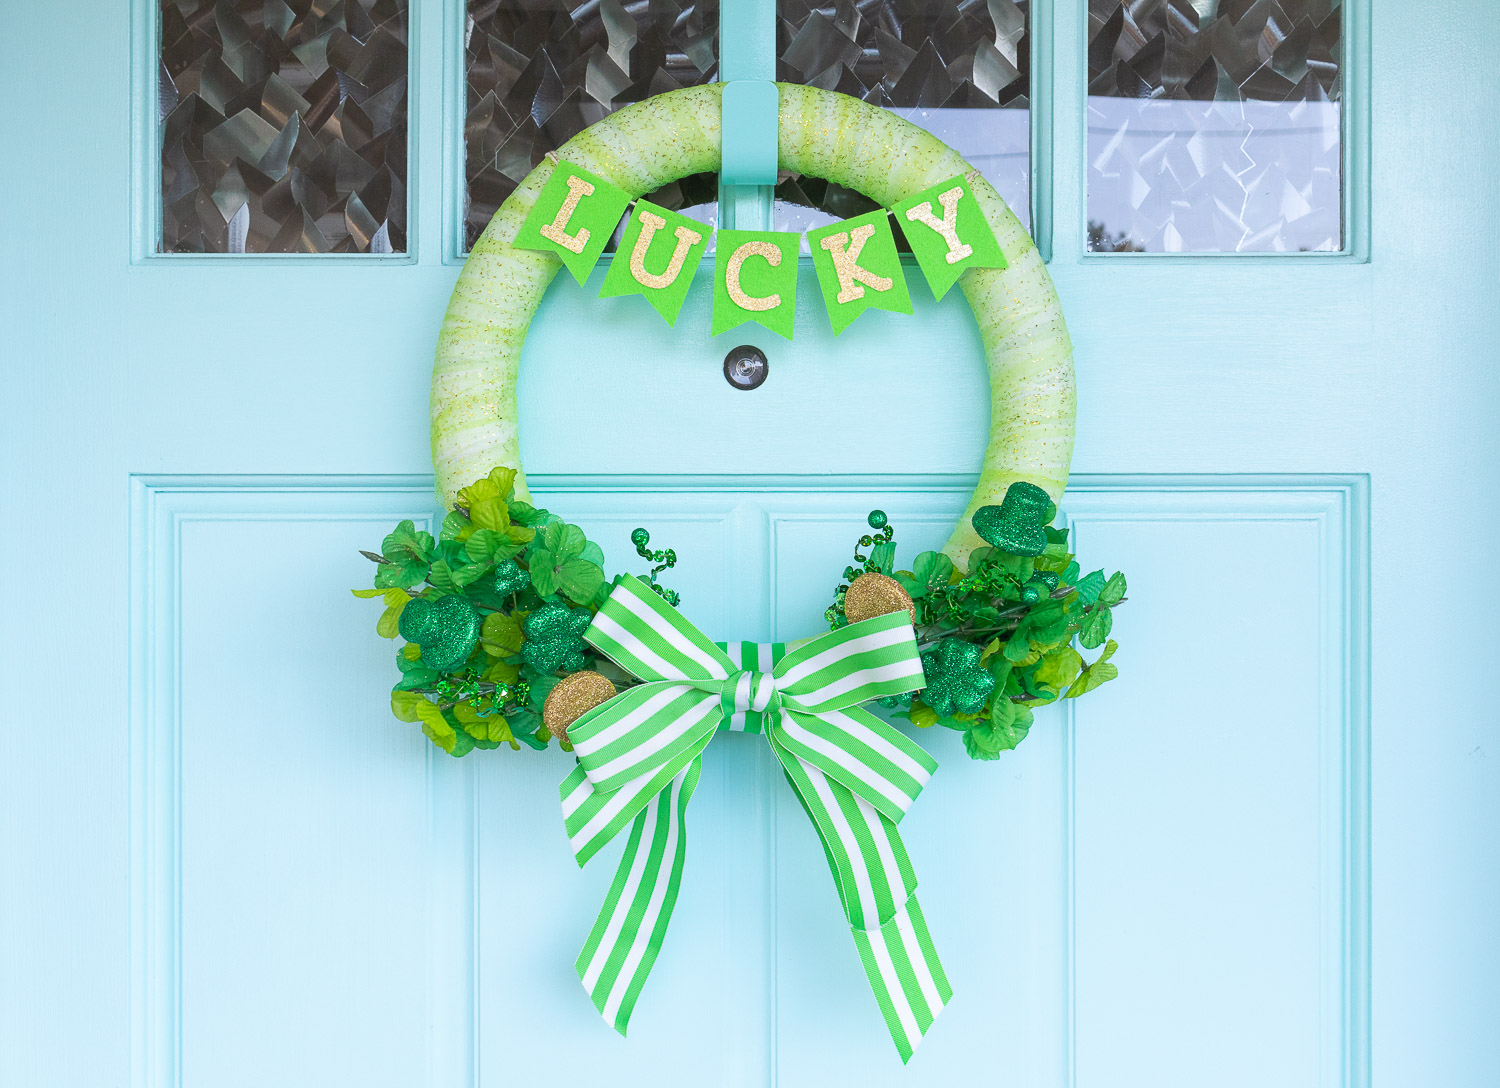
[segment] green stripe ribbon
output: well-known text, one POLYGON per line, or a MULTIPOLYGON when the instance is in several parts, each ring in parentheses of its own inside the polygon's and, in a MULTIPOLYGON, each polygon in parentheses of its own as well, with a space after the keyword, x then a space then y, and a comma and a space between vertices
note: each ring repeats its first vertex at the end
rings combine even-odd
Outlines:
POLYGON ((560 788, 565 827, 580 866, 628 827, 627 846, 601 910, 575 966, 598 1011, 622 1034, 662 944, 679 889, 686 848, 686 810, 700 774, 702 752, 718 729, 764 734, 821 840, 861 961, 902 1060, 906 1061, 952 994, 914 894, 917 880, 896 826, 936 768, 936 762, 908 738, 857 704, 920 689, 925 681, 909 616, 899 612, 854 623, 797 645, 715 644, 634 576, 619 582, 584 635, 592 645, 642 681, 579 718, 568 730, 579 764, 560 788))

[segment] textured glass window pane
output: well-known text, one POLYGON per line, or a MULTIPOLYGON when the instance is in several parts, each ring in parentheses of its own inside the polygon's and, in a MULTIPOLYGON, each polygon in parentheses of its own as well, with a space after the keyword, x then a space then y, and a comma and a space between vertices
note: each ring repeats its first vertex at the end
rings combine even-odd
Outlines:
POLYGON ((160 252, 398 253, 406 250, 407 77, 407 0, 161 0, 159 8, 162 230, 160 252))
MULTIPOLYGON (((501 204, 547 152, 620 107, 669 90, 716 81, 719 0, 628 0, 469 0, 466 34, 467 116, 465 130, 467 195, 465 249, 473 244, 501 204)), ((713 224, 717 214, 717 175, 709 173, 683 179, 647 196, 653 202, 713 224)))
MULTIPOLYGON (((778 0, 778 80, 843 92, 896 112, 954 147, 993 184, 1018 217, 1029 227, 1029 96, 1030 85, 1029 0, 878 0, 856 4, 848 0, 820 7, 805 0, 778 0)), ((876 206, 864 196, 822 180, 784 174, 776 188, 775 219, 777 230, 804 230, 871 210, 876 206)))
POLYGON ((1098 252, 1226 252, 1341 251, 1341 14, 1337 0, 1089 0, 1088 197, 1088 249, 1098 252))

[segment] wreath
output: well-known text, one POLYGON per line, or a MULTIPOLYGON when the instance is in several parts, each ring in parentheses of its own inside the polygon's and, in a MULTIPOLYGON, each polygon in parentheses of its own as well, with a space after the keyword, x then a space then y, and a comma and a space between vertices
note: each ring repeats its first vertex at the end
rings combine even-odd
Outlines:
POLYGON ((448 509, 436 538, 403 520, 373 552, 374 586, 355 593, 384 600, 376 632, 401 641, 391 710, 452 756, 504 746, 542 750, 555 740, 580 761, 562 788, 565 823, 580 864, 619 832, 633 828, 613 888, 576 966, 597 1007, 622 1033, 665 930, 682 868, 683 822, 702 748, 719 728, 764 732, 819 833, 865 969, 904 1061, 951 993, 913 893, 916 881, 894 826, 937 764, 905 735, 859 705, 871 701, 914 726, 958 729, 971 758, 995 760, 1027 736, 1035 707, 1085 694, 1116 676, 1111 610, 1126 598, 1123 574, 1083 573, 1055 516, 1072 452, 1074 400, 1071 349, 1058 300, 1034 243, 997 193, 943 142, 890 113, 836 92, 779 83, 780 167, 840 183, 889 207, 948 177, 965 174, 1004 255, 1003 268, 969 268, 958 280, 981 330, 992 387, 991 431, 978 486, 945 548, 898 562, 895 528, 882 510, 871 511, 841 578, 830 577, 829 631, 798 645, 713 644, 693 627, 663 577, 680 559, 639 527, 632 535, 642 574, 607 574, 604 553, 581 528, 533 504, 519 460, 516 379, 526 330, 560 262, 557 256, 512 244, 558 162, 567 161, 637 197, 679 178, 720 167, 720 85, 669 92, 616 112, 573 138, 532 172, 493 217, 457 280, 440 336, 432 385, 431 425, 437 494, 448 509))

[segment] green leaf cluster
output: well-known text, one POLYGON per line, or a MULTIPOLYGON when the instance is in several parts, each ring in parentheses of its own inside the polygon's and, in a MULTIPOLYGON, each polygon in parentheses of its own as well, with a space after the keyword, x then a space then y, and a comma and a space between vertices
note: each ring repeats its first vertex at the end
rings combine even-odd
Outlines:
POLYGON ((568 653, 527 652, 527 617, 565 612, 576 635, 609 594, 602 551, 581 529, 514 497, 514 469, 500 468, 458 492, 454 508, 443 519, 437 539, 406 519, 384 538, 379 552, 362 553, 376 563, 372 588, 355 590, 355 596, 380 599, 385 606, 375 626, 382 637, 398 639, 402 613, 412 599, 460 598, 480 616, 479 637, 466 661, 445 672, 423 664, 420 645, 404 641, 395 655, 400 676, 392 691, 392 713, 400 720, 417 724, 434 744, 456 757, 480 747, 545 748, 552 736, 541 724, 541 702, 562 672, 584 667, 619 672, 578 638, 567 644, 568 653))
POLYGON ((1126 599, 1126 575, 1097 570, 1084 575, 1068 544, 1068 530, 1050 525, 1056 508, 1049 511, 1045 548, 1039 556, 1024 556, 985 546, 971 553, 965 572, 941 552, 924 552, 915 557, 911 570, 893 574, 913 599, 917 612, 917 636, 926 661, 935 661, 932 650, 956 641, 978 648, 980 665, 994 678, 993 691, 982 707, 971 713, 945 695, 918 692, 901 714, 922 728, 937 725, 962 731, 966 751, 975 759, 994 759, 1019 745, 1032 727, 1034 708, 1088 693, 1119 675, 1111 659, 1117 646, 1109 637, 1113 627, 1113 609, 1126 599), (1084 652, 1104 648, 1090 663, 1084 652))

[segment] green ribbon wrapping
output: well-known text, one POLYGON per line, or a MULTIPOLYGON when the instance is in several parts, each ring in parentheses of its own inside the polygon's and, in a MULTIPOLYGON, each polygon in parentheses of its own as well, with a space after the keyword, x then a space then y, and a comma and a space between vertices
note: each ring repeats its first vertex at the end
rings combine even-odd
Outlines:
POLYGON ((627 827, 630 835, 608 894, 575 966, 598 1011, 622 1034, 661 947, 680 886, 686 843, 685 813, 701 771, 701 753, 718 729, 763 733, 819 835, 859 955, 896 1047, 905 1063, 952 994, 915 896, 916 878, 896 826, 937 766, 919 746, 857 704, 922 688, 925 680, 909 616, 904 611, 861 621, 809 640, 788 652, 780 646, 733 643, 731 651, 711 641, 638 579, 628 575, 613 590, 583 637, 643 682, 581 716, 568 730, 579 764, 560 787, 565 827, 580 866, 627 827))

